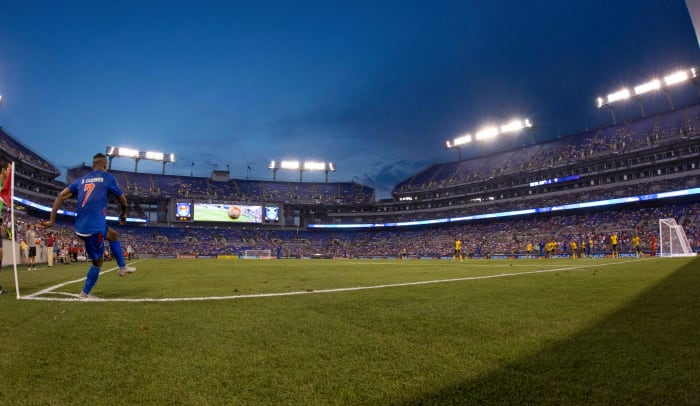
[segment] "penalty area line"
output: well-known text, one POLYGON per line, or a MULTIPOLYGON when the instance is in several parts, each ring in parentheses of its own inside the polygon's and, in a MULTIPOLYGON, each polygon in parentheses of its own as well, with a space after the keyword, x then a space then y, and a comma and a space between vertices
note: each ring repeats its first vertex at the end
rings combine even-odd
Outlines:
MULTIPOLYGON (((349 292, 377 289, 435 284, 507 277, 525 275, 556 272, 584 270, 590 268, 611 266, 633 262, 645 261, 652 258, 630 260, 599 264, 591 264, 558 268, 518 272, 444 279, 365 286, 287 292, 267 293, 221 296, 166 298, 102 298, 90 301, 93 302, 176 302, 222 300, 244 299, 295 296, 314 294, 349 292)), ((48 288, 40 292, 21 298, 29 300, 54 301, 79 301, 79 298, 38 297, 41 292, 51 292, 48 288)), ((56 285, 59 287, 76 281, 56 285)), ((109 272, 117 268, 103 272, 109 272)), ((58 294, 60 292, 52 292, 58 294)))

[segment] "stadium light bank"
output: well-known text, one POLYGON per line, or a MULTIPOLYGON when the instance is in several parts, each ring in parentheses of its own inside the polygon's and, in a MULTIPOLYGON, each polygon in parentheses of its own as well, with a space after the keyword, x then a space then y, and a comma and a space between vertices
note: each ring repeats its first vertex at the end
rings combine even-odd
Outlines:
POLYGON ((673 102, 670 94, 667 88, 683 83, 691 81, 695 83, 698 76, 697 68, 694 67, 689 69, 681 70, 671 73, 663 77, 663 79, 655 78, 647 82, 638 85, 631 88, 625 87, 607 95, 606 97, 597 97, 596 104, 598 109, 604 108, 608 108, 611 113, 614 124, 617 124, 616 118, 612 104, 634 98, 638 101, 642 116, 645 117, 645 113, 642 101, 641 96, 650 92, 663 91, 667 98, 671 109, 674 109, 673 102))
POLYGON ((108 169, 111 169, 112 161, 115 157, 135 159, 135 165, 134 172, 138 172, 138 165, 139 161, 144 159, 153 161, 162 162, 163 166, 162 170, 162 174, 165 175, 165 165, 168 163, 172 163, 176 162, 175 155, 171 153, 168 154, 160 152, 148 151, 140 151, 129 148, 108 146, 106 149, 106 154, 109 158, 108 169))
POLYGON ((466 134, 451 140, 445 142, 446 149, 456 148, 458 153, 458 159, 462 161, 462 146, 469 144, 475 141, 485 141, 493 139, 501 135, 518 132, 524 129, 530 129, 530 136, 532 144, 534 144, 534 136, 532 131, 533 125, 529 119, 516 119, 499 126, 486 126, 476 132, 473 136, 470 134, 466 134))
POLYGON ((273 171, 273 181, 276 181, 276 176, 278 169, 299 171, 299 182, 302 182, 303 178, 303 171, 325 171, 325 181, 328 182, 328 176, 329 172, 336 172, 336 165, 331 162, 325 162, 309 161, 301 162, 297 160, 285 160, 281 161, 271 161, 267 168, 273 171))

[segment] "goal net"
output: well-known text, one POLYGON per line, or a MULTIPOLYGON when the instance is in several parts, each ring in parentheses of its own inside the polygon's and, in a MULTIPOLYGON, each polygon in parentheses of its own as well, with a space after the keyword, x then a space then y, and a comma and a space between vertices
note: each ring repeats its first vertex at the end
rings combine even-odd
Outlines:
POLYGON ((690 256, 695 255, 691 248, 688 240, 682 226, 678 225, 675 219, 671 218, 664 219, 659 219, 660 255, 663 256, 690 256))
POLYGON ((271 257, 271 250, 269 249, 251 249, 249 250, 244 250, 244 254, 241 259, 270 259, 271 257))

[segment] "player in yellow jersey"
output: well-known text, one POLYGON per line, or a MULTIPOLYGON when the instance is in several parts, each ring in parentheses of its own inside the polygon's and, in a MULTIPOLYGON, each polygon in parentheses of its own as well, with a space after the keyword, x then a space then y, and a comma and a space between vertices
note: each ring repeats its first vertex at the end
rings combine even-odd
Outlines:
POLYGON ((618 253, 618 238, 617 233, 614 232, 610 237, 610 241, 612 253, 612 258, 617 258, 619 254, 618 253))
POLYGON ((550 258, 554 259, 556 256, 557 242, 553 239, 550 243, 550 258))
POLYGON ((640 237, 637 235, 635 235, 631 240, 635 249, 635 253, 636 257, 640 257, 642 256, 640 244, 640 237))
POLYGON ((461 245, 461 240, 457 238, 456 238, 454 243, 454 247, 453 260, 457 259, 462 260, 461 245))
POLYGON ((528 242, 527 246, 526 244, 526 249, 527 257, 525 258, 531 258, 532 251, 533 247, 533 244, 531 242, 528 242))
POLYGON ((569 244, 570 245, 571 253, 571 257, 574 259, 578 258, 577 257, 578 244, 574 241, 576 240, 571 240, 569 244))

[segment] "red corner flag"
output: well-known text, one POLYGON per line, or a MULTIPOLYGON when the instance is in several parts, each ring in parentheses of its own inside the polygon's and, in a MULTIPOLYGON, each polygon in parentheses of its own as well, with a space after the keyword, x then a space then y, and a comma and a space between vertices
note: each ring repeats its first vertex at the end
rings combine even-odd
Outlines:
POLYGON ((11 206, 11 194, 12 174, 12 170, 8 168, 8 174, 4 182, 0 191, 0 198, 6 205, 11 206))

